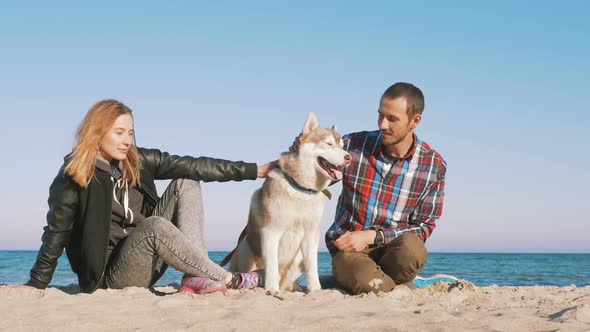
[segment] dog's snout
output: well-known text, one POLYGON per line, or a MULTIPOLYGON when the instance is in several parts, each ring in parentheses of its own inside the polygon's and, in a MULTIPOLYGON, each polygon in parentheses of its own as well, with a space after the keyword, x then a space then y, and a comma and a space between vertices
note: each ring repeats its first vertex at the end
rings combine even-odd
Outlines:
POLYGON ((351 159, 352 159, 351 155, 347 153, 344 157, 344 159, 346 163, 346 165, 349 165, 351 163, 351 159))

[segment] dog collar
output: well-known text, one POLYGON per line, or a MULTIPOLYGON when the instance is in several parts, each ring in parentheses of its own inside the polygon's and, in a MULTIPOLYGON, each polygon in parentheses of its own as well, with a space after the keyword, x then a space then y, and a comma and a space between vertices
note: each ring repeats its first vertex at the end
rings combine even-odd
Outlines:
POLYGON ((310 194, 313 195, 319 193, 319 191, 303 187, 296 182, 293 178, 289 176, 286 172, 282 171, 282 173, 287 180, 291 185, 294 188, 304 193, 310 194))

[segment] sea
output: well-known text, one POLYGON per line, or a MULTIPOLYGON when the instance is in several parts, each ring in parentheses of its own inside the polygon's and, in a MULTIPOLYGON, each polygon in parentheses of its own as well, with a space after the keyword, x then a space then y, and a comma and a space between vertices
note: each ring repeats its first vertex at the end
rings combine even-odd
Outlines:
MULTIPOLYGON (((430 253, 428 263, 419 275, 426 278, 435 274, 448 274, 468 281, 478 286, 532 286, 536 285, 557 286, 565 286, 574 285, 578 287, 590 285, 590 254, 520 253, 430 253)), ((35 261, 37 251, 0 251, 0 285, 25 283, 29 277, 29 271, 35 261)), ((55 286, 66 286, 72 284, 77 284, 77 277, 71 270, 65 254, 58 260, 58 265, 50 285, 55 286)), ((170 267, 162 278, 157 282, 156 286, 178 285, 183 274, 170 267)), ((331 255, 326 252, 319 252, 318 256, 319 270, 320 275, 331 275, 331 255)), ((212 251, 208 256, 214 261, 218 263, 226 256, 228 252, 212 251)), ((301 278, 300 283, 305 285, 305 279, 301 278)))

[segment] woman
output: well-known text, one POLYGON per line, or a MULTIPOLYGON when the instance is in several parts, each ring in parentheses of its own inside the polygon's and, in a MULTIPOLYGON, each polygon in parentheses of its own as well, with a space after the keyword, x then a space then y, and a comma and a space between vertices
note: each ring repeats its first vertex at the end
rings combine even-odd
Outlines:
POLYGON ((150 287, 159 279, 169 265, 185 274, 181 282, 181 291, 201 294, 233 288, 252 288, 258 286, 259 275, 255 273, 230 273, 210 260, 204 244, 202 199, 199 181, 238 181, 265 176, 277 164, 273 162, 258 167, 254 164, 201 157, 180 157, 156 150, 139 148, 134 145, 134 132, 132 110, 116 100, 104 100, 97 103, 88 111, 77 132, 77 144, 65 160, 50 188, 49 209, 41 246, 27 285, 44 289, 51 280, 59 257, 65 248, 73 271, 78 275, 80 291, 90 293, 99 288, 150 287), (161 198, 157 197, 154 180, 173 179, 161 198))

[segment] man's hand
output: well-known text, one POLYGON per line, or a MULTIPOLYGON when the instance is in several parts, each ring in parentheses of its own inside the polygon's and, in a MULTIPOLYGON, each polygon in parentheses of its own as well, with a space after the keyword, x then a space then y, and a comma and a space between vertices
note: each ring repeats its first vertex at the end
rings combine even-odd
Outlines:
POLYGON ((376 230, 366 230, 364 231, 359 231, 347 232, 338 238, 334 243, 337 248, 342 251, 349 252, 359 252, 363 250, 368 246, 374 243, 374 241, 376 234, 376 230))
POLYGON ((266 178, 268 174, 270 171, 278 166, 278 160, 276 160, 271 162, 258 166, 257 175, 258 178, 266 178))

